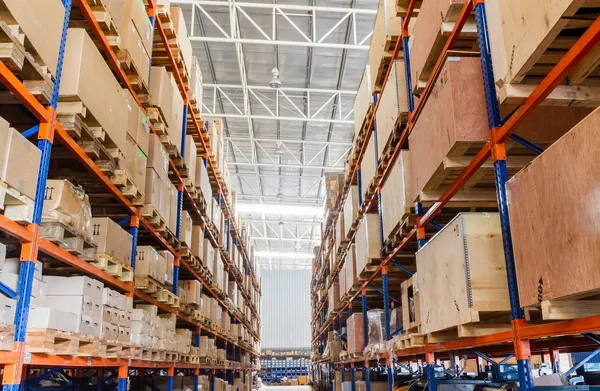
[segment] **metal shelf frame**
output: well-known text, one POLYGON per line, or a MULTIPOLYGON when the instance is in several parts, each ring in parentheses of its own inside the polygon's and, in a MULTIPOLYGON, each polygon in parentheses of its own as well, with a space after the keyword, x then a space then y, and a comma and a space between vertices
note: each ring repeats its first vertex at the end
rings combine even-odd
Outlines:
MULTIPOLYGON (((360 297, 364 319, 364 341, 366 346, 368 342, 367 308, 366 289, 377 275, 382 277, 386 337, 390 339, 387 268, 398 252, 404 248, 409 241, 416 240, 419 248, 425 244, 425 230, 428 224, 433 224, 433 219, 489 157, 493 160, 497 195, 507 273, 512 323, 512 330, 478 337, 463 338, 447 342, 430 344, 426 340, 424 346, 395 351, 395 356, 400 360, 425 359, 425 372, 431 390, 436 389, 437 381, 434 375, 435 353, 470 350, 471 355, 486 356, 472 349, 481 348, 499 355, 515 356, 518 365, 519 389, 525 391, 534 390, 530 359, 532 354, 548 349, 553 357, 560 351, 592 351, 598 347, 596 339, 590 340, 572 337, 600 330, 600 316, 590 316, 585 318, 534 325, 528 325, 519 301, 508 212, 505 184, 507 180, 505 142, 516 128, 553 90, 600 41, 600 17, 595 21, 526 99, 506 120, 501 121, 494 82, 486 15, 484 0, 472 0, 466 1, 416 106, 412 98, 408 44, 408 26, 415 8, 416 0, 411 0, 403 21, 400 37, 394 49, 392 59, 396 58, 403 47, 409 112, 409 118, 388 162, 379 162, 377 171, 384 173, 369 185, 377 190, 367 199, 362 200, 363 188, 360 172, 360 162, 351 168, 343 193, 338 199, 337 207, 341 206, 356 175, 359 188, 359 223, 375 198, 381 196, 381 189, 412 129, 420 115, 443 64, 446 53, 451 50, 468 18, 475 13, 490 133, 490 139, 462 172, 431 207, 424 214, 420 204, 416 205, 417 225, 409 231, 392 253, 383 259, 376 271, 349 300, 347 304, 351 311, 353 301, 360 297)), ((325 333, 330 329, 335 329, 335 318, 325 321, 324 311, 326 299, 318 303, 311 324, 321 322, 320 328, 313 340, 313 345, 320 349, 324 344, 325 333)), ((348 360, 335 364, 342 368, 349 365, 353 374, 355 363, 363 364, 367 391, 370 390, 370 368, 374 362, 367 360, 348 360)), ((323 283, 328 266, 319 264, 312 278, 313 299, 317 286, 323 283)), ((371 133, 375 133, 375 115, 371 116, 368 133, 359 153, 358 162, 362 160, 371 133)), ((328 363, 330 372, 333 364, 327 359, 313 361, 313 370, 319 373, 319 366, 328 363)), ((514 139, 538 153, 543 151, 525 140, 514 139)), ((320 260, 329 247, 324 240, 316 258, 320 260)), ((393 362, 387 354, 386 363, 388 374, 393 373, 393 362)), ((392 391, 393 383, 392 376, 388 376, 388 390, 392 391)), ((391 67, 385 76, 382 89, 386 87, 391 67)), ((375 113, 379 105, 375 97, 375 113)), ((334 385, 329 375, 330 389, 334 385)), ((336 216, 328 231, 335 225, 336 216)), ((354 375, 351 383, 354 390, 354 375)), ((349 242, 353 242, 354 232, 349 242)), ((341 322, 343 311, 339 314, 341 322)))
MULTIPOLYGON (((25 352, 25 339, 35 265, 40 251, 128 295, 156 305, 163 311, 175 313, 179 319, 193 326, 195 331, 195 345, 199 346, 200 332, 210 333, 224 346, 228 359, 239 360, 243 350, 255 358, 259 357, 259 353, 209 329, 184 315, 174 308, 166 306, 134 288, 132 282, 123 282, 40 237, 40 228, 45 188, 53 143, 57 139, 93 175, 130 215, 128 222, 133 239, 132 250, 132 267, 135 263, 139 228, 143 227, 164 248, 175 256, 173 293, 176 293, 180 266, 186 270, 202 283, 203 291, 218 299, 220 305, 232 315, 234 322, 243 323, 256 340, 260 339, 259 335, 223 301, 215 293, 185 261, 181 260, 179 253, 141 216, 140 212, 100 170, 66 131, 57 120, 56 110, 71 9, 76 4, 81 10, 94 34, 99 41, 99 45, 122 86, 130 91, 138 104, 142 105, 129 82, 93 13, 86 0, 61 0, 65 9, 65 14, 55 80, 50 106, 43 107, 10 70, 0 62, 0 82, 14 95, 21 105, 39 121, 39 125, 24 134, 29 137, 37 135, 37 145, 42 154, 34 203, 33 222, 25 227, 0 214, 0 230, 21 242, 21 264, 17 292, 17 303, 15 319, 15 340, 12 352, 0 352, 0 364, 4 365, 3 385, 5 391, 17 390, 22 386, 26 367, 79 367, 118 368, 118 390, 125 391, 129 368, 151 368, 166 369, 171 377, 176 369, 191 369, 196 376, 203 370, 210 370, 212 378, 217 370, 230 371, 233 379, 235 372, 249 372, 259 370, 253 366, 227 367, 211 365, 86 357, 79 357, 33 354, 25 352)), ((244 259, 245 272, 251 276, 254 288, 260 295, 260 289, 247 253, 232 215, 232 210, 226 199, 221 196, 226 186, 216 174, 215 165, 210 159, 206 159, 211 170, 215 175, 220 200, 224 200, 222 207, 226 213, 228 232, 233 231, 234 242, 244 259)), ((170 48, 167 52, 184 101, 182 156, 185 152, 185 140, 188 114, 192 119, 203 148, 206 152, 208 136, 193 112, 188 110, 189 102, 186 89, 170 48)), ((177 238, 179 238, 184 197, 188 200, 203 229, 208 222, 196 205, 173 161, 169 159, 170 168, 178 184, 177 238)), ((238 276, 242 275, 228 257, 229 243, 226 250, 218 246, 217 239, 205 228, 205 236, 218 248, 229 269, 233 269, 234 278, 246 299, 250 298, 238 276)), ((160 19, 156 17, 156 6, 154 0, 147 0, 148 18, 160 35, 165 47, 170 47, 160 19)), ((252 306, 252 311, 260 321, 256 308, 252 306)), ((151 133, 156 132, 151 125, 151 133)), ((172 391, 172 378, 171 387, 166 391, 172 391)))

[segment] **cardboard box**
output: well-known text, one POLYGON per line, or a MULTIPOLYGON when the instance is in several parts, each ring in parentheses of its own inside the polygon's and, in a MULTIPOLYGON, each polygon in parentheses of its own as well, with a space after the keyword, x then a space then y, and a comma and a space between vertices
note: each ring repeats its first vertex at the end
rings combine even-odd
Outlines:
POLYGON ((0 324, 14 324, 16 309, 16 304, 17 304, 16 300, 7 297, 3 295, 0 295, 0 324))
POLYGON ((165 259, 164 268, 162 272, 164 275, 164 282, 172 286, 173 282, 174 260, 174 256, 169 250, 163 250, 158 253, 165 259))
POLYGON ((72 313, 52 308, 40 307, 36 307, 29 310, 28 321, 28 329, 52 329, 69 332, 76 332, 78 325, 78 316, 72 313))
POLYGON ((130 340, 130 329, 127 327, 119 326, 118 328, 118 332, 119 334, 117 339, 120 341, 127 342, 131 341, 130 340))
POLYGON ((120 243, 119 260, 127 266, 131 266, 131 257, 132 253, 133 239, 131 234, 125 230, 121 229, 120 232, 120 243))
POLYGON ((93 279, 86 276, 63 277, 59 276, 44 276, 44 280, 47 284, 47 292, 48 296, 63 295, 83 295, 91 297, 95 299, 102 300, 103 291, 104 287, 102 282, 93 279))
POLYGON ((37 53, 36 60, 39 64, 47 66, 52 75, 55 75, 62 34, 62 29, 65 12, 65 8, 60 0, 3 0, 3 6, 9 12, 0 12, 0 18, 9 25, 18 24, 20 29, 27 38, 27 40, 37 53))
POLYGON ((101 300, 87 296, 81 296, 83 295, 75 296, 53 295, 47 300, 46 306, 49 308, 53 308, 67 311, 79 315, 84 315, 96 319, 102 318, 103 314, 103 305, 101 300))
POLYGON ((175 29, 177 37, 177 40, 183 61, 187 71, 188 75, 192 75, 192 64, 193 52, 191 43, 186 26, 184 15, 180 7, 170 7, 171 20, 175 29))
POLYGON ((178 193, 176 188, 170 181, 167 186, 169 194, 169 201, 168 205, 169 211, 168 215, 169 217, 169 222, 168 226, 171 228, 172 232, 176 232, 178 205, 177 207, 178 193))
POLYGON ((48 179, 46 184, 45 195, 42 216, 42 221, 54 222, 60 221, 66 224, 81 234, 92 239, 91 209, 87 195, 84 194, 83 189, 76 187, 66 180, 52 180, 48 179))
POLYGON ((163 186, 162 181, 159 176, 153 168, 147 168, 146 171, 145 196, 144 202, 153 206, 160 214, 161 198, 163 194, 162 189, 163 186))
POLYGON ((192 241, 193 243, 192 236, 193 232, 192 231, 192 220, 190 216, 189 212, 184 210, 181 216, 181 226, 180 237, 181 243, 187 246, 188 248, 192 246, 192 241))
POLYGON ((114 308, 107 306, 103 306, 103 314, 102 318, 103 322, 114 323, 118 320, 118 310, 114 308))
POLYGON ((157 135, 152 134, 149 138, 149 152, 147 158, 147 168, 153 168, 161 179, 165 183, 169 181, 168 175, 169 167, 169 157, 157 135))
POLYGON ((102 322, 102 327, 101 338, 105 340, 109 340, 112 341, 117 340, 119 335, 119 331, 118 326, 106 322, 102 322))
POLYGON ((0 131, 4 136, 0 135, 0 142, 7 143, 0 145, 0 149, 4 149, 4 152, 0 152, 0 158, 4 159, 0 165, 0 180, 4 181, 10 186, 29 198, 34 200, 35 196, 41 155, 41 151, 32 143, 15 130, 6 127, 7 123, 1 120, 0 131))
POLYGON ((191 254, 201 259, 203 252, 204 232, 200 225, 192 225, 192 241, 190 249, 191 254))
POLYGON ((102 318, 93 318, 87 315, 77 315, 77 327, 75 332, 96 337, 100 337, 102 332, 102 318))
POLYGON ((137 252, 135 274, 137 276, 149 276, 156 279, 158 278, 159 253, 153 247, 149 246, 137 246, 137 252))
POLYGON ((197 151, 196 145, 192 136, 187 134, 186 139, 184 158, 185 164, 188 169, 188 179, 192 186, 195 186, 196 169, 197 151))
POLYGON ((164 121, 166 121, 166 126, 170 129, 171 126, 170 121, 172 117, 173 94, 175 93, 174 87, 174 83, 171 82, 173 77, 166 69, 165 67, 158 67, 154 66, 151 68, 150 87, 150 103, 151 105, 159 108, 162 114, 164 121))
POLYGON ((128 89, 123 89, 123 93, 126 99, 128 112, 127 121, 127 132, 146 156, 149 154, 149 140, 150 139, 149 126, 147 122, 147 119, 128 89))
POLYGON ((119 225, 110 218, 103 217, 101 218, 93 218, 92 223, 93 227, 92 232, 92 238, 98 246, 97 251, 97 255, 105 254, 117 260, 122 261, 120 258, 121 254, 120 250, 121 234, 123 230, 119 225))
POLYGON ((93 115, 113 143, 120 148, 124 145, 126 132, 123 120, 126 116, 127 108, 125 98, 121 91, 120 85, 92 40, 84 29, 70 28, 68 31, 62 80, 60 86, 60 97, 66 99, 78 98, 86 107, 89 114, 93 115))

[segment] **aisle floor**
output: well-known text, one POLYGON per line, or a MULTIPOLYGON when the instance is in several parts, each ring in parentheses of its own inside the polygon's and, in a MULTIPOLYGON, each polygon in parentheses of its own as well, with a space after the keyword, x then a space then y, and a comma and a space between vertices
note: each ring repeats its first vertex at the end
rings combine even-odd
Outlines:
POLYGON ((263 386, 263 387, 258 390, 260 391, 307 391, 311 390, 310 386, 263 386))

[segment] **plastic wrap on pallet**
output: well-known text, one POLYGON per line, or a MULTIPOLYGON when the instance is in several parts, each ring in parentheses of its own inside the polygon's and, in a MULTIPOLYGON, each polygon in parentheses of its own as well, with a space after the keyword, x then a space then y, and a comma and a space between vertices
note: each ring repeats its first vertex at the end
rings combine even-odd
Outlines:
POLYGON ((384 311, 380 309, 375 309, 367 311, 368 327, 368 344, 365 349, 365 356, 374 356, 378 355, 380 351, 385 350, 385 337, 384 330, 385 318, 384 311))
POLYGON ((66 180, 48 180, 46 185, 45 194, 45 200, 43 208, 42 217, 42 222, 59 222, 73 229, 86 238, 91 239, 92 235, 91 225, 92 217, 91 208, 88 197, 85 193, 83 188, 75 186, 66 180))
POLYGON ((401 329, 403 326, 402 312, 402 308, 395 308, 391 311, 390 318, 390 329, 392 333, 399 329, 401 329))

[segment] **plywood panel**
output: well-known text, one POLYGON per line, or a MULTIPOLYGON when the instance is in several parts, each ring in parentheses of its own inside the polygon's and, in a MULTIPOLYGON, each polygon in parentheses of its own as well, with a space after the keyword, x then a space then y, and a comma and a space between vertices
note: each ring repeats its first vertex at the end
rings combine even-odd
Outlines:
MULTIPOLYGON (((424 1, 419 11, 419 15, 416 21, 413 34, 411 34, 410 56, 411 68, 411 80, 413 84, 413 88, 417 86, 419 79, 426 81, 430 73, 431 60, 428 60, 436 41, 440 35, 441 27, 443 22, 455 22, 457 13, 465 2, 465 0, 429 0, 424 1)), ((433 62, 434 64, 437 59, 437 55, 433 62)))
MULTIPOLYGON (((383 57, 391 55, 390 48, 390 43, 395 43, 401 32, 401 18, 396 16, 395 0, 379 0, 378 11, 375 22, 369 50, 369 61, 371 76, 373 83, 371 93, 375 94, 376 90, 375 86, 381 63, 383 57)), ((391 48, 393 52, 393 46, 391 48)))
POLYGON ((357 257, 356 252, 356 248, 354 244, 352 244, 346 256, 345 262, 346 270, 346 284, 347 290, 353 289, 353 285, 358 284, 359 280, 358 279, 356 257, 357 257))
POLYGON ((510 307, 508 300, 508 293, 501 231, 498 214, 476 213, 464 213, 459 215, 449 223, 416 254, 417 275, 420 303, 421 330, 424 334, 443 330, 453 327, 479 321, 482 312, 509 311, 510 307))
POLYGON ((598 215, 598 192, 600 156, 597 141, 600 137, 600 109, 597 109, 524 169, 507 182, 509 209, 520 299, 523 306, 536 305, 539 301, 578 296, 583 292, 600 289, 600 274, 598 270, 598 259, 600 255, 600 227, 598 215))
POLYGON ((408 116, 408 108, 404 60, 397 60, 392 62, 392 68, 386 87, 380 97, 379 106, 376 115, 377 123, 378 145, 378 156, 381 156, 392 132, 398 124, 407 120, 408 116))
POLYGON ((343 215, 344 221, 346 238, 348 236, 348 232, 353 224, 356 220, 358 216, 359 205, 358 204, 358 186, 354 185, 350 187, 343 208, 343 215))
POLYGON ((355 100, 354 107, 355 135, 359 134, 370 106, 373 104, 373 98, 371 94, 372 87, 371 86, 371 77, 368 63, 363 74, 357 93, 355 100))
MULTIPOLYGON (((489 130, 480 60, 472 57, 451 57, 444 63, 440 75, 435 82, 430 96, 409 138, 409 147, 411 154, 413 201, 423 192, 434 192, 446 174, 445 158, 449 156, 471 155, 477 152, 477 148, 468 149, 474 145, 482 145, 489 139, 489 130)), ((587 115, 591 109, 583 107, 554 107, 542 106, 537 109, 517 128, 515 133, 535 143, 546 144, 555 141, 587 115)), ((501 108, 504 115, 508 114, 515 106, 506 106, 501 108)), ((514 142, 508 141, 507 148, 512 156, 520 152, 510 152, 514 142)))
POLYGON ((412 208, 413 203, 411 198, 413 195, 411 187, 411 169, 410 152, 407 150, 401 150, 399 156, 382 188, 382 199, 383 235, 386 240, 398 223, 405 218, 412 208))
POLYGON ((379 216, 376 214, 365 214, 359 227, 355 237, 356 253, 356 263, 357 273, 360 274, 371 259, 378 259, 380 256, 380 252, 381 246, 379 232, 379 216))
POLYGON ((365 149, 361 164, 361 170, 360 172, 363 192, 363 196, 367 192, 369 185, 373 179, 375 174, 378 163, 377 150, 377 145, 376 138, 374 134, 372 134, 369 140, 369 142, 365 149))
POLYGON ((496 83, 500 86, 506 83, 516 83, 520 82, 561 31, 569 22, 568 17, 573 16, 586 0, 530 0, 526 1, 518 0, 486 0, 485 4, 487 13, 493 64, 496 83))

